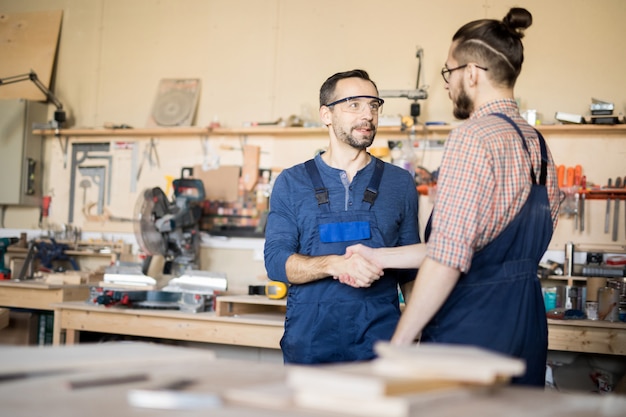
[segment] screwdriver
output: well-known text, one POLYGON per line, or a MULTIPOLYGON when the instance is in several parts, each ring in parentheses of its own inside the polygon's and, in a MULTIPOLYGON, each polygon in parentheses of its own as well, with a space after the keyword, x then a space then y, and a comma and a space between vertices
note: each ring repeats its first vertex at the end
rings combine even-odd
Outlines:
MULTIPOLYGON (((609 233, 610 213, 610 204, 611 200, 608 196, 607 199, 606 211, 605 220, 605 224, 604 233, 607 234, 609 233)), ((611 188, 612 184, 612 180, 610 177, 607 184, 607 188, 611 188)))
MULTIPOLYGON (((620 201, 619 196, 616 196, 615 200, 614 219, 613 230, 612 239, 613 241, 617 241, 618 234, 619 212, 619 205, 620 201)), ((621 178, 617 177, 615 181, 615 188, 620 188, 622 187, 621 178)))
POLYGON ((581 189, 580 210, 580 228, 581 232, 584 231, 585 223, 585 211, 586 189, 586 175, 583 175, 581 179, 581 189))
MULTIPOLYGON (((576 188, 575 197, 575 230, 579 230, 579 225, 581 213, 580 208, 580 189, 582 173, 582 169, 581 165, 576 165, 574 169, 572 170, 573 180, 572 179, 573 184, 576 188)), ((569 167, 568 170, 568 183, 570 174, 569 173, 569 167)))
POLYGON ((557 182, 559 187, 561 188, 565 186, 564 180, 565 170, 565 166, 563 165, 559 165, 557 168, 557 182))

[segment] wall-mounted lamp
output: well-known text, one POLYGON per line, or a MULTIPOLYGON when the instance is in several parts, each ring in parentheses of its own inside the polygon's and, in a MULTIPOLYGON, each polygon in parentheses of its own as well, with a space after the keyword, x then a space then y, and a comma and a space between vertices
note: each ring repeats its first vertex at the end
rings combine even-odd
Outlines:
POLYGON ((46 96, 47 100, 51 101, 55 105, 56 109, 54 115, 54 120, 57 124, 56 128, 61 128, 66 121, 67 117, 62 104, 58 99, 39 79, 36 73, 32 69, 30 73, 13 76, 0 79, 0 86, 3 85, 15 83, 28 80, 32 81, 46 96))
POLYGON ((418 48, 416 55, 418 62, 418 68, 416 84, 416 88, 412 90, 380 90, 379 95, 384 98, 407 98, 413 101, 411 105, 411 115, 415 122, 420 114, 420 107, 418 100, 428 99, 428 93, 425 87, 419 87, 421 73, 421 69, 423 57, 423 48, 418 48))

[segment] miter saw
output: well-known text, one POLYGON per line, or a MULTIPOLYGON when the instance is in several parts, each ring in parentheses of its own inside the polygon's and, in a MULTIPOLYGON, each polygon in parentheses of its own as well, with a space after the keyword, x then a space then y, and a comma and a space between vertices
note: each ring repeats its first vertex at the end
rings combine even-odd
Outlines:
POLYGON ((175 277, 183 275, 188 269, 197 269, 200 242, 199 223, 202 213, 202 203, 205 199, 204 185, 201 180, 190 178, 181 178, 173 181, 174 196, 171 202, 161 188, 157 187, 144 190, 136 202, 134 220, 135 236, 140 246, 147 255, 154 256, 163 256, 170 267, 169 274, 175 277))
POLYGON ((182 176, 173 182, 174 198, 170 201, 159 186, 144 190, 136 202, 134 220, 136 238, 143 251, 151 257, 163 257, 166 267, 160 272, 172 276, 167 286, 161 289, 143 289, 139 284, 156 283, 155 279, 141 272, 111 267, 107 269, 104 278, 106 285, 93 289, 92 301, 97 304, 116 305, 137 308, 177 309, 188 312, 200 312, 212 309, 215 293, 227 290, 227 280, 224 274, 198 270, 200 242, 199 223, 202 213, 202 203, 205 199, 204 185, 201 180, 182 176), (121 282, 134 283, 134 288, 118 286, 121 282))

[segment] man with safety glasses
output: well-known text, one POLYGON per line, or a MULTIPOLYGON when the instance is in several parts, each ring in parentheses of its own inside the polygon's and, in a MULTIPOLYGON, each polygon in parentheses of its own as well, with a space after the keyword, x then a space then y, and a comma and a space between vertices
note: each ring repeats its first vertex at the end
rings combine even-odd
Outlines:
POLYGON ((365 360, 374 358, 373 345, 377 340, 390 340, 400 315, 398 285, 407 299, 416 270, 383 270, 360 255, 344 256, 346 247, 360 242, 372 247, 395 246, 419 243, 418 220, 418 199, 413 176, 405 170, 382 161, 370 155, 367 150, 374 140, 384 99, 379 98, 376 85, 362 69, 334 74, 326 80, 320 90, 320 118, 328 130, 330 139, 328 149, 308 161, 285 170, 277 177, 272 193, 266 228, 265 265, 270 278, 289 284, 284 336, 280 342, 285 363, 309 364, 365 360), (339 281, 340 276, 350 277, 339 281))

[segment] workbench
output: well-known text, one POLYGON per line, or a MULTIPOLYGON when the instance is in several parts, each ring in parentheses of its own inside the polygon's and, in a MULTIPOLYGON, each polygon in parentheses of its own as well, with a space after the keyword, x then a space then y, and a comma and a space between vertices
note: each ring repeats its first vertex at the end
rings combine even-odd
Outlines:
POLYGON ((89 297, 89 289, 88 285, 68 284, 53 284, 32 280, 24 281, 0 280, 0 306, 7 307, 9 320, 5 329, 0 330, 0 344, 13 344, 22 345, 51 343, 53 303, 79 300, 84 301, 89 297))
POLYGON ((267 308, 261 304, 256 305, 262 312, 246 310, 244 315, 236 312, 240 310, 218 306, 215 312, 188 313, 175 310, 132 309, 121 307, 108 307, 80 302, 65 302, 52 305, 55 311, 53 337, 53 344, 58 345, 63 343, 68 344, 79 343, 79 331, 87 331, 113 334, 198 342, 276 349, 280 349, 279 343, 284 327, 284 314, 280 312, 262 311, 267 308))
POLYGON ((52 304, 78 300, 85 301, 89 296, 89 287, 85 285, 50 284, 33 281, 22 281, 0 280, 0 306, 13 308, 30 309, 49 311, 54 310, 52 304))
POLYGON ((548 319, 549 339, 549 350, 555 350, 588 353, 618 355, 626 356, 626 323, 622 322, 612 322, 600 320, 562 320, 548 319))
MULTIPOLYGON (((86 331, 179 340, 279 349, 279 342, 284 330, 284 318, 285 300, 272 300, 259 296, 235 295, 216 297, 216 312, 194 313, 184 313, 177 311, 132 309, 89 305, 83 302, 69 302, 54 304, 55 320, 53 344, 61 344, 64 333, 66 345, 78 343, 79 331, 86 331)), ((617 322, 582 320, 559 320, 549 319, 549 350, 619 355, 626 355, 626 323, 617 322)))
MULTIPOLYGON (((573 415, 620 416, 626 407, 626 397, 619 395, 601 395, 585 393, 564 393, 516 387, 497 387, 485 388, 459 387, 451 390, 417 391, 404 395, 385 395, 357 392, 358 399, 351 397, 340 406, 334 404, 333 411, 308 409, 298 403, 298 394, 307 392, 305 388, 295 388, 289 382, 290 366, 248 361, 216 358, 209 349, 205 349, 137 342, 113 342, 100 344, 84 344, 60 348, 55 346, 0 348, 0 400, 3 415, 18 417, 44 416, 48 417, 109 416, 172 416, 307 417, 321 417, 379 415, 402 417, 418 416, 441 417, 457 417, 463 415, 488 417, 542 415, 568 417, 573 415), (406 405, 400 409, 387 406, 392 405, 406 405), (170 409, 155 409, 167 405, 170 409)), ((321 369, 318 379, 323 386, 325 381, 333 383, 333 369, 321 369)), ((315 390, 316 384, 309 393, 324 401, 315 390)))

